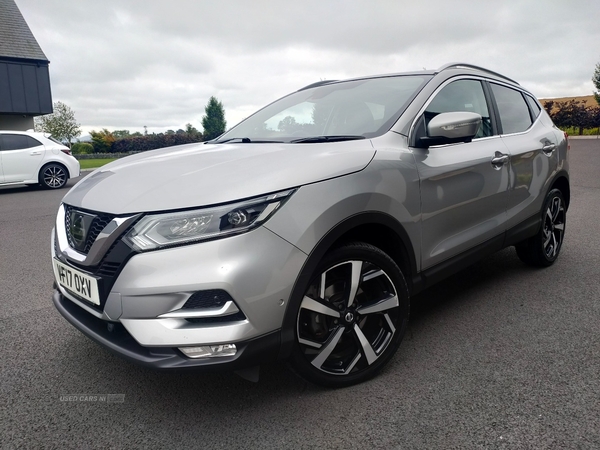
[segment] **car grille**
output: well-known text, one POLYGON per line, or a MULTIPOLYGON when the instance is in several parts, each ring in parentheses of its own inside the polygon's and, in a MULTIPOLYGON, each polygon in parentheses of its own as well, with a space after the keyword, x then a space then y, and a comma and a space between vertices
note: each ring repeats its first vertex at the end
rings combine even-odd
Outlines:
POLYGON ((70 206, 65 204, 65 227, 68 241, 70 246, 87 255, 90 249, 98 236, 106 226, 116 217, 113 215, 102 213, 94 213, 95 216, 86 232, 86 239, 84 249, 78 249, 71 233, 71 211, 80 211, 70 206))
MULTIPOLYGON (((129 246, 122 241, 122 235, 127 233, 130 228, 121 231, 121 233, 102 257, 98 265, 92 266, 85 265, 75 260, 66 258, 60 251, 57 238, 55 241, 55 251, 58 259, 77 268, 94 277, 98 278, 98 286, 100 297, 100 305, 87 305, 99 311, 102 311, 107 298, 119 274, 127 262, 135 253, 129 246)), ((64 204, 65 212, 65 228, 67 240, 70 247, 81 253, 87 254, 99 235, 108 224, 118 216, 99 212, 83 210, 64 204), (86 234, 85 246, 81 245, 79 249, 75 246, 74 238, 71 233, 70 223, 71 212, 78 211, 94 218, 90 222, 86 234)))

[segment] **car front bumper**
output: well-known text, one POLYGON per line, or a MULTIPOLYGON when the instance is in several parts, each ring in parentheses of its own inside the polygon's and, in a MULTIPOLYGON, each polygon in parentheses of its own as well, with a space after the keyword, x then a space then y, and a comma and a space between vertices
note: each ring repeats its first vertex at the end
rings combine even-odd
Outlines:
POLYGON ((93 316, 78 306, 55 289, 52 299, 57 310, 74 326, 84 334, 110 351, 133 362, 156 369, 183 369, 190 368, 205 369, 209 371, 225 370, 229 371, 241 369, 276 360, 278 355, 280 343, 280 330, 237 344, 237 351, 234 356, 200 359, 189 358, 174 347, 153 347, 140 345, 126 329, 118 323, 111 323, 93 316))
MULTIPOLYGON (((52 300, 60 313, 72 324, 86 335, 110 350, 130 360, 156 368, 221 367, 236 370, 241 367, 255 364, 276 358, 279 347, 279 338, 283 317, 292 288, 306 259, 306 254, 263 227, 242 235, 191 245, 151 252, 136 254, 127 261, 100 308, 79 298, 59 285, 55 291, 52 300), (189 320, 190 315, 199 310, 182 309, 194 293, 217 289, 227 292, 243 315, 241 319, 229 321, 227 317, 219 317, 215 322, 189 320), (179 348, 233 344, 237 347, 235 355, 203 358, 188 358, 179 348), (176 317, 183 311, 187 317, 176 317)), ((56 257, 54 241, 51 254, 56 257)), ((81 265, 74 267, 82 272, 81 265)))

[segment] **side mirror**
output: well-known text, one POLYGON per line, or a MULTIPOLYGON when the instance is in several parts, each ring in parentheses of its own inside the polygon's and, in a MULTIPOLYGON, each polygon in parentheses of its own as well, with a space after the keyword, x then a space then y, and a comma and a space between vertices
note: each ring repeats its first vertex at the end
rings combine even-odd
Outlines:
POLYGON ((482 118, 479 114, 470 112, 449 112, 438 114, 430 120, 427 126, 427 135, 419 139, 419 147, 429 147, 429 146, 463 142, 470 142, 481 126, 482 118))

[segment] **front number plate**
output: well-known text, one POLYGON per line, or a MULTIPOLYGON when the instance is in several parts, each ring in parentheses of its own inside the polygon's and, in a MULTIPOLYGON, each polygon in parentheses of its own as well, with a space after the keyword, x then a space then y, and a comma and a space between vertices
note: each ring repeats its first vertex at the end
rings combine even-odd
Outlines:
POLYGON ((94 278, 78 270, 64 264, 54 259, 54 269, 56 281, 62 286, 71 292, 84 299, 89 301, 94 304, 100 305, 100 302, 97 279, 94 278))

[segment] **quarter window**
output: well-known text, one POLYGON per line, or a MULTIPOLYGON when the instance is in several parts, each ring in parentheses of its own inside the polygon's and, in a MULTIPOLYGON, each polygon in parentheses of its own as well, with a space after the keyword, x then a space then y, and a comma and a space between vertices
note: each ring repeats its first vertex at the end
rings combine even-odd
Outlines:
POLYGON ((426 126, 432 118, 441 113, 450 112, 459 112, 463 111, 476 113, 482 116, 482 123, 475 137, 478 138, 493 135, 489 111, 481 82, 474 80, 460 80, 451 83, 443 88, 435 97, 428 106, 424 113, 426 126))
POLYGON ((541 108, 537 101, 532 98, 531 96, 525 94, 525 98, 530 108, 532 115, 533 120, 538 117, 541 111, 541 108))
POLYGON ((529 107, 520 91, 519 91, 492 83, 491 86, 497 105, 503 134, 508 134, 521 132, 526 130, 532 125, 532 119, 530 115, 529 107))

